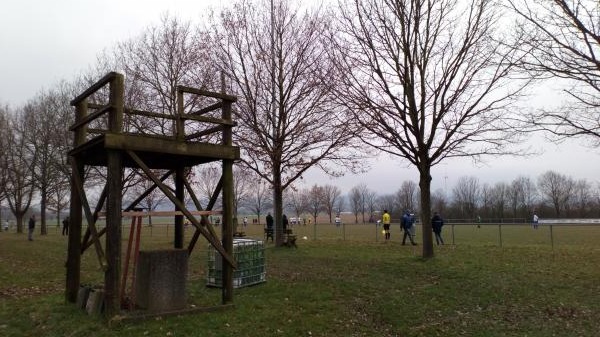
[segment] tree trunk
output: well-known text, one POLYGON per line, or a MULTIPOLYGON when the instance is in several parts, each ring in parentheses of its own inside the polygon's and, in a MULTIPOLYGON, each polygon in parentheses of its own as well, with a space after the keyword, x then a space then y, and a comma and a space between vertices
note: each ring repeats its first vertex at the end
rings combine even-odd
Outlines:
POLYGON ((21 212, 15 212, 16 221, 17 227, 17 233, 23 233, 23 220, 25 213, 21 212))
POLYGON ((41 213, 40 218, 40 234, 43 235, 47 235, 48 233, 47 225, 46 220, 47 197, 47 191, 46 187, 42 187, 41 193, 40 210, 41 213))
POLYGON ((421 195, 421 211, 422 237, 422 243, 423 247, 422 252, 423 258, 431 258, 434 256, 431 220, 431 185, 430 164, 424 164, 419 168, 420 174, 420 179, 419 183, 421 195))
POLYGON ((274 210, 275 232, 275 240, 276 246, 282 246, 284 241, 282 217, 283 213, 283 191, 281 181, 281 174, 277 168, 274 168, 273 173, 273 192, 274 204, 273 206, 274 210))

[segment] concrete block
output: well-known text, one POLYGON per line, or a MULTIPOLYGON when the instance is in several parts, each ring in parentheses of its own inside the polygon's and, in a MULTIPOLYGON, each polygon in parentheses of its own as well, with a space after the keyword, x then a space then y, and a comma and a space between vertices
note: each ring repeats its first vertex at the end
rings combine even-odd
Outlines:
POLYGON ((138 261, 136 272, 135 291, 135 302, 138 307, 145 309, 151 312, 163 312, 184 309, 187 303, 186 283, 188 268, 188 252, 184 249, 170 249, 172 250, 140 251, 138 261))

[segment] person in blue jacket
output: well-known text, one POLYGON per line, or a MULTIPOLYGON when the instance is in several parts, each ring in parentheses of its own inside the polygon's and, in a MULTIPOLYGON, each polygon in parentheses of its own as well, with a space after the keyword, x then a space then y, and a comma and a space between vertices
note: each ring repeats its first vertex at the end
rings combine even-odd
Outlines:
POLYGON ((402 217, 401 221, 401 225, 404 231, 402 245, 405 245, 406 238, 408 237, 413 245, 417 245, 416 244, 413 239, 411 232, 411 228, 412 228, 414 222, 414 218, 411 216, 410 211, 408 211, 408 209, 402 217))
POLYGON ((441 231, 444 224, 443 218, 437 213, 439 212, 434 212, 434 215, 431 220, 432 228, 433 232, 434 232, 437 245, 441 245, 440 244, 444 245, 444 242, 441 236, 441 231))

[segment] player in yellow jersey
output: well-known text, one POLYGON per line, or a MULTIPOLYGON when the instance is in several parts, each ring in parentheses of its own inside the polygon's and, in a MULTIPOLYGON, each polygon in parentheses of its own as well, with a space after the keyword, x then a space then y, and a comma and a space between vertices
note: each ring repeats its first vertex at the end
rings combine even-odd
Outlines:
POLYGON ((386 241, 390 239, 390 229, 391 217, 387 210, 384 210, 384 212, 382 216, 382 221, 385 234, 385 239, 386 241))

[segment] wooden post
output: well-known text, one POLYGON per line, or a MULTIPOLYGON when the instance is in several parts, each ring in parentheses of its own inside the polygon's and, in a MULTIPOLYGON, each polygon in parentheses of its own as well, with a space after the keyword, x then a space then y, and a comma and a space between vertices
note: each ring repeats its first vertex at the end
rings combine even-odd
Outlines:
POLYGON ((553 230, 553 225, 551 224, 549 224, 550 232, 550 237, 552 250, 554 253, 554 247, 553 230))
MULTIPOLYGON (((233 160, 223 160, 222 169, 223 183, 222 196, 223 200, 222 243, 225 251, 233 257, 233 234, 234 190, 233 165, 233 160)), ((227 304, 233 302, 233 269, 229 264, 223 263, 222 286, 222 303, 227 304)), ((232 102, 223 100, 222 118, 229 121, 232 117, 232 102)), ((226 126, 223 131, 223 145, 232 146, 232 131, 231 126, 226 126)))
MULTIPOLYGON (((83 172, 83 166, 76 157, 71 163, 72 167, 71 172, 80 172, 80 178, 71 177, 71 191, 69 221, 68 252, 66 267, 67 267, 66 276, 66 301, 76 304, 80 283, 81 244, 82 222, 82 204, 75 185, 77 181, 84 181, 83 172), (80 166, 78 170, 76 166, 80 166)), ((75 119, 76 123, 86 117, 88 108, 87 103, 87 98, 76 104, 75 119)), ((74 137, 73 146, 77 147, 85 142, 86 126, 83 126, 75 130, 74 137)))
POLYGON ((121 270, 121 238, 122 212, 121 208, 122 172, 121 154, 116 151, 108 151, 107 176, 108 191, 106 221, 106 256, 108 265, 108 269, 105 273, 105 302, 106 316, 111 317, 119 313, 120 309, 120 302, 119 298, 120 292, 120 287, 119 283, 121 270))
MULTIPOLYGON (((177 110, 175 113, 176 117, 175 122, 175 138, 180 141, 184 141, 185 137, 184 132, 184 124, 182 119, 184 112, 184 98, 182 89, 178 89, 176 93, 176 102, 177 110)), ((174 219, 174 248, 179 249, 183 248, 184 234, 184 219, 183 215, 176 215, 174 219)), ((185 204, 185 197, 184 182, 185 180, 183 167, 178 167, 175 171, 175 198, 185 204)), ((183 211, 176 206, 175 206, 175 211, 183 211)))
MULTIPOLYGON (((122 187, 123 171, 121 153, 113 150, 107 150, 107 194, 106 235, 106 251, 108 268, 105 274, 105 313, 107 317, 112 317, 120 312, 120 294, 121 250, 122 204, 122 187)), ((114 79, 110 81, 110 104, 112 108, 109 114, 109 133, 122 133, 122 128, 124 108, 124 80, 122 74, 117 74, 114 79)))
POLYGON ((175 138, 178 140, 183 141, 185 140, 184 119, 183 121, 184 109, 184 97, 182 89, 177 89, 177 109, 175 123, 175 138))
POLYGON ((124 76, 121 74, 115 73, 115 77, 111 80, 110 85, 110 94, 109 103, 112 108, 109 114, 109 133, 121 133, 123 128, 124 100, 124 76))
MULTIPOLYGON (((177 200, 181 201, 181 203, 185 204, 185 199, 184 171, 184 167, 178 167, 175 171, 175 196, 177 200)), ((183 249, 184 233, 184 215, 176 215, 174 220, 175 224, 174 237, 174 248, 179 249, 183 249)), ((176 205, 175 208, 176 211, 184 211, 176 205)))
POLYGON ((502 227, 501 223, 498 224, 499 234, 499 244, 501 248, 503 246, 502 237, 502 227))

